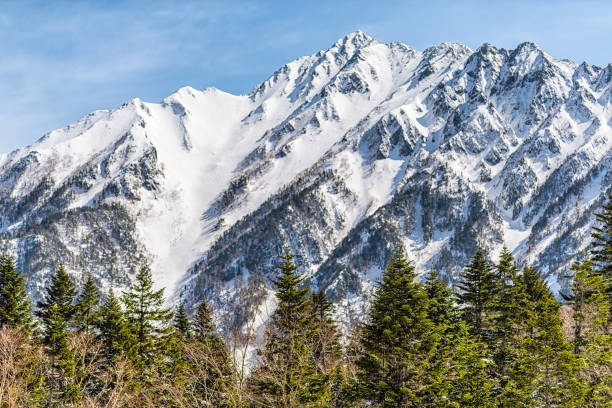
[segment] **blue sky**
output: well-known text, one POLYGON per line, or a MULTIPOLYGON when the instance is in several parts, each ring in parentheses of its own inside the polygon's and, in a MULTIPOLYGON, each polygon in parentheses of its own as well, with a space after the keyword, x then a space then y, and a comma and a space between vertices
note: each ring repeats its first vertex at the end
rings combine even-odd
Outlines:
POLYGON ((146 1, 6 1, 0 8, 0 153, 34 142, 46 132, 65 125, 94 110, 113 108, 136 96, 148 101, 159 101, 180 87, 188 85, 201 89, 211 86, 233 93, 247 93, 279 67, 295 58, 327 48, 339 38, 358 28, 384 42, 400 41, 420 50, 445 41, 464 43, 474 49, 486 41, 500 47, 512 48, 522 41, 534 41, 553 56, 602 66, 612 62, 612 2, 608 1, 349 1, 202 1, 198 2, 146 1))

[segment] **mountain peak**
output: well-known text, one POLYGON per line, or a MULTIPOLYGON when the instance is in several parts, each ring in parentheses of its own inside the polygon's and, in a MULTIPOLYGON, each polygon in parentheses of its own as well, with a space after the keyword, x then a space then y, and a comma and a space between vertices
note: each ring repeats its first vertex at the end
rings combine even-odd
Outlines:
POLYGON ((460 55, 466 55, 471 53, 473 51, 468 47, 460 43, 446 42, 441 43, 441 44, 429 47, 425 49, 423 53, 429 58, 435 58, 435 57, 447 54, 460 55))
POLYGON ((475 52, 482 56, 485 56, 494 53, 498 53, 499 49, 491 44, 487 42, 485 42, 479 47, 478 48, 475 52))
POLYGON ((350 33, 343 37, 341 40, 354 42, 355 41, 366 43, 372 41, 374 38, 366 34, 366 33, 359 29, 357 29, 357 30, 350 33))
POLYGON ((516 49, 514 51, 518 54, 529 54, 534 53, 543 54, 543 52, 541 48, 536 44, 532 42, 527 41, 521 43, 517 45, 516 49))
POLYGON ((343 52, 348 55, 354 54, 356 50, 368 45, 377 40, 365 34, 362 30, 357 30, 352 32, 336 41, 330 50, 336 49, 341 52, 343 52))

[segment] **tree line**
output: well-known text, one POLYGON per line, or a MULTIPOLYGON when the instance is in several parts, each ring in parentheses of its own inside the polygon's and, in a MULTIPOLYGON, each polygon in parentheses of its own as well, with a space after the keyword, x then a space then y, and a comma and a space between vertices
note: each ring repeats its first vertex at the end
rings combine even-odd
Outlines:
POLYGON ((54 272, 43 299, 34 307, 28 299, 24 280, 9 255, 0 256, 0 407, 74 406, 85 407, 422 407, 612 407, 612 195, 597 217, 591 250, 571 266, 568 289, 555 298, 539 271, 529 266, 519 269, 511 252, 504 248, 496 263, 479 247, 461 275, 455 291, 447 286, 433 270, 421 281, 401 247, 395 250, 371 298, 369 312, 364 322, 344 337, 333 319, 334 309, 323 291, 311 291, 287 247, 280 257, 274 283, 276 307, 262 330, 238 341, 228 339, 229 328, 220 333, 210 306, 202 301, 191 320, 182 304, 174 310, 166 309, 163 290, 154 290, 151 271, 143 266, 128 291, 101 294, 90 276, 78 291, 62 264, 54 272), (244 370, 245 355, 251 353, 250 370, 244 370), (244 350, 241 362, 235 351, 241 346, 244 350))

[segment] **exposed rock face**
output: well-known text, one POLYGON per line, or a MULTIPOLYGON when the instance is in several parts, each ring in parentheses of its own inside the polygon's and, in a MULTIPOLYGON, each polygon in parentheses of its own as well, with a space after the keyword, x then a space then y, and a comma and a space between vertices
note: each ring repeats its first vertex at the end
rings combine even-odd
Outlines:
POLYGON ((157 105, 134 100, 113 111, 98 111, 65 128, 51 132, 31 146, 0 157, 0 230, 3 248, 16 254, 35 297, 39 296, 55 263, 62 261, 77 278, 90 271, 105 286, 123 287, 139 264, 150 262, 159 284, 193 304, 205 297, 219 308, 235 308, 237 323, 253 317, 240 299, 245 291, 257 294, 264 307, 275 260, 285 243, 291 247, 315 286, 324 288, 337 305, 339 317, 347 323, 363 315, 366 300, 394 245, 403 244, 422 274, 435 267, 451 284, 479 243, 494 253, 506 244, 522 262, 539 266, 555 289, 564 283, 557 279, 588 243, 593 212, 612 191, 612 64, 604 68, 555 59, 531 43, 520 44, 515 50, 498 49, 487 43, 474 52, 462 45, 446 43, 420 52, 400 43, 383 44, 358 31, 338 41, 330 49, 288 63, 248 95, 234 96, 212 89, 183 88, 157 105))

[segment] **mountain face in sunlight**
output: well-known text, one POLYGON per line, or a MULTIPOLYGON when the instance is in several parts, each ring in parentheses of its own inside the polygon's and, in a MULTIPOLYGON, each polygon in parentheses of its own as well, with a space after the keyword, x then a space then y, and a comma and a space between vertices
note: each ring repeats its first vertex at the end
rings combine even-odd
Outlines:
POLYGON ((238 322, 265 314, 271 300, 268 281, 284 244, 290 247, 315 287, 323 288, 335 303, 339 319, 347 324, 363 315, 366 299, 395 245, 403 244, 421 274, 435 268, 451 284, 479 244, 495 255, 505 244, 521 262, 539 267, 555 290, 564 284, 559 278, 588 243, 593 211, 601 206, 612 185, 612 64, 604 68, 555 59, 530 42, 508 51, 486 44, 474 51, 460 44, 445 43, 419 52, 401 43, 383 44, 359 31, 340 39, 330 49, 289 62, 247 95, 234 96, 215 89, 183 88, 159 103, 148 103, 135 99, 112 111, 97 111, 64 128, 51 132, 34 144, 0 157, 1 248, 15 254, 35 297, 40 295, 56 263, 62 261, 79 282, 90 271, 101 286, 122 288, 141 264, 150 263, 158 286, 167 287, 167 295, 193 305, 204 297, 218 308, 235 308, 238 322), (244 307, 245 293, 257 294, 258 304, 244 307))

